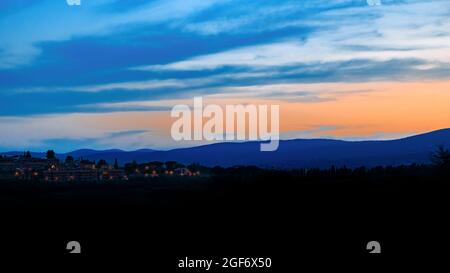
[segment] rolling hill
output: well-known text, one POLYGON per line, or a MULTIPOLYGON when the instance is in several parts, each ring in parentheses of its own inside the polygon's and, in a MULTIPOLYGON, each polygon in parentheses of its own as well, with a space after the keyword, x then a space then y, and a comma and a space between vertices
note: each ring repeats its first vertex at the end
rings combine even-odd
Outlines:
MULTIPOLYGON (((111 150, 98 151, 85 149, 57 155, 61 159, 70 154, 76 158, 82 158, 94 160, 104 159, 112 163, 116 157, 121 164, 135 160, 139 162, 175 160, 186 164, 196 162, 208 166, 214 166, 255 165, 263 167, 289 168, 300 167, 314 167, 325 168, 334 165, 352 167, 364 166, 369 167, 380 165, 395 165, 417 163, 428 163, 432 152, 440 145, 450 148, 450 129, 444 129, 396 140, 370 141, 348 141, 325 139, 306 139, 284 140, 280 141, 279 149, 274 152, 259 152, 260 142, 228 143, 223 143, 163 151, 148 150, 148 149, 133 151, 111 150)), ((33 153, 33 156, 43 157, 45 153, 33 153)), ((22 154, 23 152, 4 153, 9 155, 22 154)))

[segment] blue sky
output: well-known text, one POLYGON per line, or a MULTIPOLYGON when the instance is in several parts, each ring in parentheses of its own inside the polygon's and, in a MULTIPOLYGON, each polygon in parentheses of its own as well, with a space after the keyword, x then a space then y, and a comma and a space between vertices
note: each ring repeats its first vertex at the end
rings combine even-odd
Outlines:
MULTIPOLYGON (((246 101, 256 98, 290 100, 307 103, 341 99, 334 91, 315 88, 315 84, 348 84, 370 82, 446 81, 450 73, 450 1, 383 0, 381 6, 370 7, 365 0, 307 1, 283 1, 175 0, 167 1, 81 0, 81 6, 68 6, 65 0, 38 1, 3 0, 0 4, 0 127, 2 131, 0 150, 27 148, 37 150, 48 148, 53 143, 57 149, 66 151, 78 148, 153 148, 171 148, 175 145, 156 132, 162 128, 148 124, 117 127, 112 126, 93 131, 82 118, 93 120, 108 115, 140 115, 155 112, 167 112, 173 100, 191 100, 194 95, 226 97, 246 92, 246 101), (286 94, 279 85, 303 85, 304 89, 286 94), (30 124, 40 127, 44 132, 30 131, 30 124)), ((413 133, 422 129, 418 127, 396 132, 373 129, 371 135, 392 135, 413 133)), ((335 128, 342 125, 309 122, 305 132, 313 131, 317 128, 335 128)), ((343 91, 361 91, 356 86, 343 91)), ((331 131, 323 134, 327 136, 336 135, 331 131)))

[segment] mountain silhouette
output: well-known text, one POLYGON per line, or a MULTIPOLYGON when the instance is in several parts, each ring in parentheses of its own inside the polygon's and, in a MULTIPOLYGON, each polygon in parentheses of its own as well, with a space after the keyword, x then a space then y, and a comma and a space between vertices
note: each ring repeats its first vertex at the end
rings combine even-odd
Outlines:
MULTIPOLYGON (((93 160, 104 159, 112 163, 116 157, 121 164, 134 160, 138 162, 161 161, 167 161, 172 160, 187 164, 196 162, 206 166, 221 166, 226 167, 238 165, 254 165, 264 167, 289 168, 327 168, 331 166, 337 166, 357 167, 362 166, 371 167, 381 165, 395 165, 417 163, 429 163, 431 153, 440 145, 450 148, 450 128, 418 135, 395 140, 367 141, 349 141, 326 139, 306 139, 284 140, 280 141, 279 150, 272 152, 260 152, 260 142, 228 143, 222 143, 164 151, 159 151, 144 149, 135 151, 109 150, 101 151, 84 149, 57 155, 62 159, 69 154, 77 158, 81 157, 93 160)), ((31 153, 35 156, 43 157, 46 153, 31 153)), ((24 152, 11 152, 7 155, 22 154, 24 152)))

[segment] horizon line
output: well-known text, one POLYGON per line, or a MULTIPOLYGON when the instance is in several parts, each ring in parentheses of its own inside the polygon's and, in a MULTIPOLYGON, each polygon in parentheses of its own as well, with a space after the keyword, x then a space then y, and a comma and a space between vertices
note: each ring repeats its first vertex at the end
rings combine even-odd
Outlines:
MULTIPOLYGON (((81 148, 65 152, 60 152, 60 154, 69 154, 77 151, 84 150, 89 150, 98 152, 102 152, 114 150, 122 152, 136 152, 144 150, 151 150, 155 152, 165 152, 177 150, 187 149, 207 146, 225 144, 231 144, 254 143, 263 143, 271 140, 263 141, 265 140, 249 140, 239 141, 227 141, 206 143, 202 143, 198 145, 166 149, 140 148, 132 150, 128 150, 116 148, 102 149, 85 148, 81 148)), ((428 134, 443 131, 450 130, 450 126, 446 128, 443 128, 425 132, 405 135, 405 136, 397 138, 383 139, 355 139, 358 137, 351 137, 346 139, 342 139, 330 137, 305 138, 301 138, 279 139, 280 142, 288 141, 303 140, 327 140, 349 142, 364 142, 377 141, 381 142, 386 141, 395 141, 428 134)), ((54 150, 52 149, 44 149, 40 151, 33 151, 29 149, 20 149, 11 150, 0 151, 0 154, 17 153, 27 152, 34 153, 44 153, 48 150, 54 150)))

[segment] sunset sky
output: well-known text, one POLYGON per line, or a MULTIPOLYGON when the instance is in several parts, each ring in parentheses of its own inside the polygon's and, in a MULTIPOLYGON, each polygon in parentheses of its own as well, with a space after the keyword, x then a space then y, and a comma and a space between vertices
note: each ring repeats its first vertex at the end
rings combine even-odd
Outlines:
POLYGON ((1 0, 0 8, 0 151, 21 150, 41 151, 51 148, 61 153, 81 148, 108 149, 116 148, 130 150, 142 148, 165 149, 198 145, 194 142, 175 142, 170 136, 170 128, 174 120, 170 115, 171 106, 182 103, 192 105, 194 96, 203 96, 205 103, 230 104, 280 104, 281 139, 322 137, 354 140, 363 139, 390 139, 450 127, 450 0, 382 0, 382 6, 369 6, 366 0, 305 1, 155 0, 81 0, 81 6, 68 6, 65 0, 1 0))

